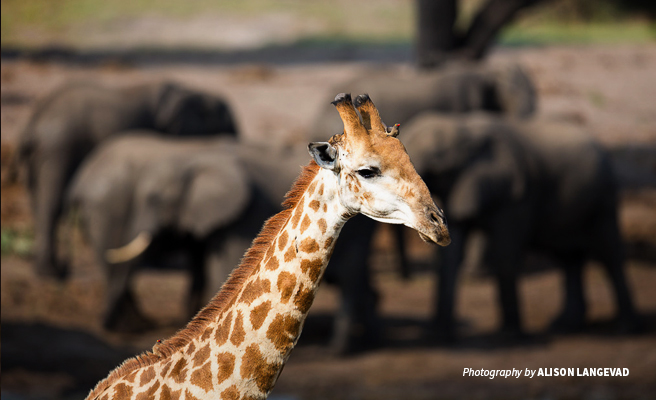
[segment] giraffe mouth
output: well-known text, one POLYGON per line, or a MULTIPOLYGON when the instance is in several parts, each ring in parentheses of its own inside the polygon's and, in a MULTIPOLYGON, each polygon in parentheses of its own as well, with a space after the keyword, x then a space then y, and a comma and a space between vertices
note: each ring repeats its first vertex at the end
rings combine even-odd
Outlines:
POLYGON ((420 237, 424 242, 431 243, 437 243, 428 236, 420 232, 418 232, 418 233, 420 237))
POLYGON ((422 227, 425 229, 416 229, 421 239, 426 242, 436 244, 442 246, 446 246, 450 244, 451 240, 447 225, 442 211, 438 209, 429 210, 430 222, 422 227))
POLYGON ((451 240, 448 231, 444 234, 445 233, 438 234, 434 236, 431 236, 418 231, 418 233, 420 237, 424 242, 436 244, 442 246, 446 246, 450 244, 451 240))

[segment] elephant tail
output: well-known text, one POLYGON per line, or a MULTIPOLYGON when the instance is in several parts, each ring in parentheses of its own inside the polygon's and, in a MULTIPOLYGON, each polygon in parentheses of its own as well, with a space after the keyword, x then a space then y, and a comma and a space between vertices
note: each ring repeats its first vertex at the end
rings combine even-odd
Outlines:
POLYGON ((132 260, 140 255, 148 248, 152 241, 152 235, 145 231, 141 231, 131 242, 121 247, 113 249, 108 249, 105 253, 105 260, 111 264, 116 264, 132 260))

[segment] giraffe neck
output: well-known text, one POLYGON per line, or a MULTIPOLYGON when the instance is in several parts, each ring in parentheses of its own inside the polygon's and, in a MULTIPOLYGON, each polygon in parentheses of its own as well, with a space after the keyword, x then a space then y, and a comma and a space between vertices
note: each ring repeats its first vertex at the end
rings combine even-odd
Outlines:
POLYGON ((242 277, 232 277, 212 301, 221 303, 219 310, 209 311, 212 302, 180 334, 164 343, 160 354, 158 345, 153 350, 154 354, 146 354, 128 361, 129 368, 119 367, 89 395, 89 399, 138 399, 140 395, 156 399, 172 398, 199 399, 264 399, 271 390, 300 335, 304 322, 333 249, 337 236, 350 215, 339 201, 337 179, 332 172, 322 169, 312 163, 303 174, 309 173, 311 179, 296 190, 302 190, 289 209, 274 217, 270 221, 283 217, 272 232, 266 232, 269 222, 255 241, 253 248, 258 247, 258 239, 266 240, 266 249, 254 257, 249 250, 241 266, 232 274, 248 273, 242 277), (235 288, 229 286, 236 280, 235 288))
POLYGON ((243 288, 236 296, 234 304, 220 317, 219 326, 226 330, 217 329, 215 336, 225 332, 219 339, 217 354, 224 354, 234 366, 232 374, 224 383, 216 386, 218 394, 227 391, 241 395, 235 398, 264 398, 270 392, 299 337, 306 317, 335 244, 335 240, 348 217, 338 198, 337 180, 331 172, 320 169, 291 214, 286 224, 281 228, 256 270, 246 281, 243 288))

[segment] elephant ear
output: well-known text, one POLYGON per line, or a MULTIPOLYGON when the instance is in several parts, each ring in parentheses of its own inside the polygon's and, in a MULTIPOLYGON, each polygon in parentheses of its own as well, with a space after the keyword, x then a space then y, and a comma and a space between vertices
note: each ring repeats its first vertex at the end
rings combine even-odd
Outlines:
POLYGON ((186 195, 180 210, 179 223, 181 228, 192 233, 198 237, 204 237, 216 229, 227 225, 237 220, 248 206, 251 198, 250 183, 246 174, 238 163, 230 157, 217 158, 214 153, 211 159, 201 160, 196 160, 196 164, 191 173, 186 195))
POLYGON ((511 204, 521 199, 526 193, 527 172, 516 163, 512 158, 502 157, 498 159, 494 158, 477 161, 467 167, 460 175, 453 187, 447 201, 446 208, 450 219, 461 221, 476 218, 484 217, 485 213, 499 206, 511 204))
POLYGON ((202 100, 198 95, 174 83, 164 83, 159 91, 159 97, 156 103, 156 108, 154 111, 154 124, 156 129, 174 135, 180 135, 184 134, 183 129, 188 118, 184 115, 191 109, 199 107, 202 100))

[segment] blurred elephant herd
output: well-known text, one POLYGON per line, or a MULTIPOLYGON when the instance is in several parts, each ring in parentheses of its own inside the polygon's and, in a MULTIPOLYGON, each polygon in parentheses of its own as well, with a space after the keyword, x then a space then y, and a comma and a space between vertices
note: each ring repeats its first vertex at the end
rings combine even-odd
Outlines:
MULTIPOLYGON (((302 142, 283 145, 242 140, 238 122, 227 101, 218 96, 197 92, 170 81, 118 89, 93 84, 69 83, 49 94, 35 109, 21 137, 8 176, 23 180, 29 192, 35 223, 34 267, 39 274, 65 279, 69 272, 56 253, 56 226, 64 213, 74 209, 83 231, 108 279, 104 328, 117 331, 147 330, 153 323, 139 309, 130 280, 140 268, 186 268, 192 276, 187 308, 191 318, 221 286, 267 218, 280 210, 282 198, 308 159, 307 142, 328 139, 343 127, 328 100, 302 142)), ((400 138, 419 172, 445 210, 453 243, 441 251, 435 267, 438 277, 430 336, 446 342, 458 339, 456 305, 459 272, 474 234, 483 234, 482 263, 495 278, 504 334, 517 339, 522 331, 518 282, 528 252, 539 252, 556 261, 565 271, 563 309, 550 328, 560 331, 575 331, 584 327, 586 312, 582 270, 588 259, 602 264, 612 285, 618 314, 618 329, 625 332, 638 331, 641 325, 624 272, 625 253, 618 225, 618 176, 622 174, 605 149, 574 124, 535 118, 536 94, 531 78, 519 66, 489 67, 460 65, 456 67, 401 75, 386 70, 372 71, 336 86, 332 92, 369 93, 387 124, 401 124, 400 138)), ((355 217, 359 220, 345 225, 324 279, 340 288, 340 305, 333 323, 331 350, 341 354, 358 351, 380 344, 382 327, 377 312, 378 294, 373 284, 370 251, 377 223, 364 217, 355 217)), ((403 270, 407 272, 406 246, 401 230, 394 230, 403 270)), ((648 172, 639 178, 641 184, 656 186, 656 177, 648 172)))

